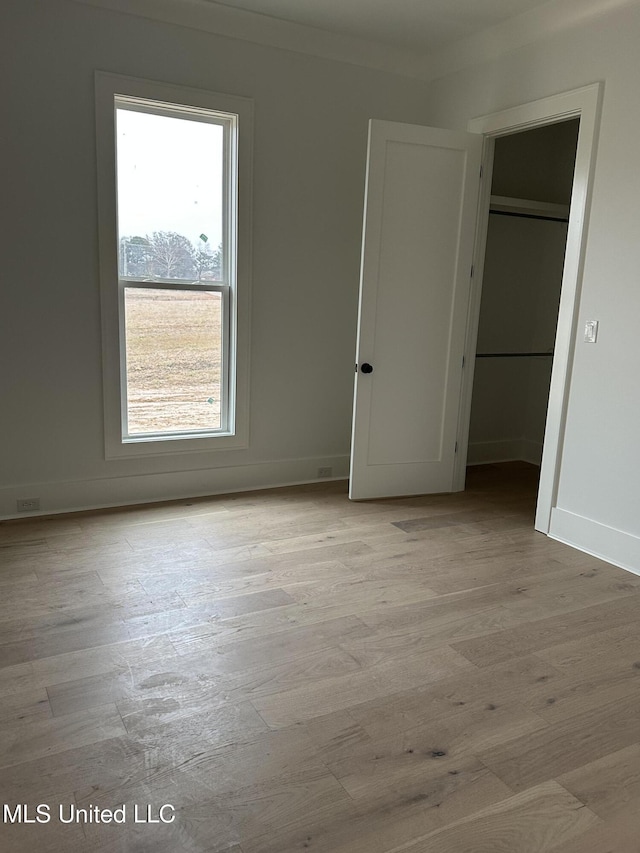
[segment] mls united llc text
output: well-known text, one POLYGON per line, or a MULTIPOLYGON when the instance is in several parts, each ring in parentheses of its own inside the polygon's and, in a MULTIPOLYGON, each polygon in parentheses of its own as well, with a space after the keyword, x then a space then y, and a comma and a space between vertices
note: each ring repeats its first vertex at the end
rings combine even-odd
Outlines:
POLYGON ((46 824, 55 820, 63 824, 124 824, 128 822, 139 824, 169 824, 175 821, 175 807, 169 803, 157 807, 147 804, 124 804, 112 809, 101 808, 96 805, 89 804, 86 808, 80 808, 73 804, 63 804, 53 807, 48 804, 29 805, 25 804, 3 804, 3 824, 46 824))

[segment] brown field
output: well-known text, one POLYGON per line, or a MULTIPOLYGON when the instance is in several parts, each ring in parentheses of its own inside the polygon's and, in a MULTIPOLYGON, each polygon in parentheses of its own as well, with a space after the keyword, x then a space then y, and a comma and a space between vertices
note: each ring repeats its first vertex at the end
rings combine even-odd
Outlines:
POLYGON ((220 293, 187 291, 147 290, 128 288, 126 292, 128 418, 130 434, 175 430, 211 429, 220 428, 221 368, 221 337, 222 301, 220 293))

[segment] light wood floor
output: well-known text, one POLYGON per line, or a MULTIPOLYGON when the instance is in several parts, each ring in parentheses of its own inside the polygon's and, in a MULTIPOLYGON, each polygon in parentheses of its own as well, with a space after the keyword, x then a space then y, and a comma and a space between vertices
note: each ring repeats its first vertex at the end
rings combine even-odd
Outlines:
POLYGON ((534 532, 535 469, 520 463, 471 469, 465 494, 350 504, 343 482, 96 513, 3 523, 0 527, 0 781, 2 804, 49 804, 50 824, 0 824, 0 851, 211 853, 527 853, 639 850, 640 829, 634 804, 640 796, 640 579, 534 532), (58 806, 108 809, 127 804, 127 824, 60 824, 58 806), (133 803, 156 810, 166 802, 177 809, 174 824, 133 824, 133 803))

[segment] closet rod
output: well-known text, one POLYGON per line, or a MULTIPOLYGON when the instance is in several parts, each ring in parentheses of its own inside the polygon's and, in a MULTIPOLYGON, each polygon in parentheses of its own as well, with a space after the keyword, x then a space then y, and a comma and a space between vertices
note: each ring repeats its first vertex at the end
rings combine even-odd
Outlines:
POLYGON ((475 358, 495 358, 518 357, 553 357, 554 353, 552 352, 514 352, 510 353, 477 353, 475 358))
POLYGON ((569 221, 568 217, 550 216, 533 213, 525 213, 508 211, 490 210, 490 214, 504 216, 522 218, 526 218, 567 223, 569 221))

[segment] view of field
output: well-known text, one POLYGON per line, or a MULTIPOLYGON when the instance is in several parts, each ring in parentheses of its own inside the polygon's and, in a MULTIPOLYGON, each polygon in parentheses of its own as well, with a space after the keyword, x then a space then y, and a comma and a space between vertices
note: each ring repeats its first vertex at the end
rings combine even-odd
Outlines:
POLYGON ((220 428, 222 299, 220 293, 153 289, 125 288, 125 299, 128 408, 128 432, 133 435, 148 432, 220 428))

